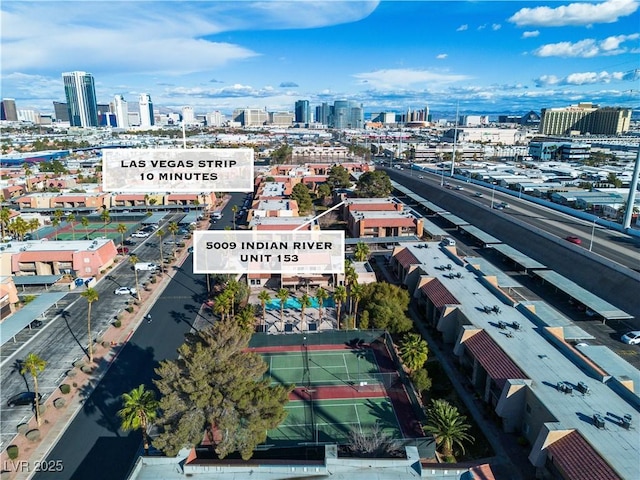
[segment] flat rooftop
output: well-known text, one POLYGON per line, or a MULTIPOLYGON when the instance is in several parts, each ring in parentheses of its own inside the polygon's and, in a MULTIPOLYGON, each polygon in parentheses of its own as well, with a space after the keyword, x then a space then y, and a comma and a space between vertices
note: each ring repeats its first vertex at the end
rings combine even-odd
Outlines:
POLYGON ((113 240, 109 239, 100 238, 93 240, 53 240, 49 241, 45 240, 15 241, 0 244, 0 249, 2 253, 18 253, 32 251, 80 251, 87 250, 94 247, 99 248, 113 240))

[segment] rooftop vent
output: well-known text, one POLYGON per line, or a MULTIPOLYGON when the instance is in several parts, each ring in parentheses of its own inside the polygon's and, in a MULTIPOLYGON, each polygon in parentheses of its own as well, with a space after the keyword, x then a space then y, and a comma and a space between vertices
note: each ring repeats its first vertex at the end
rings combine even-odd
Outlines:
POLYGON ((593 422, 595 426, 599 429, 604 429, 605 427, 605 422, 604 418, 599 414, 597 413, 593 415, 593 422))
POLYGON ((556 386, 559 391, 565 394, 572 394, 573 392, 573 387, 571 384, 564 382, 558 382, 556 386))
POLYGON ((515 330, 520 330, 521 326, 519 323, 514 321, 511 326, 515 330))
POLYGON ((577 383, 577 390, 583 394, 583 395, 587 395, 590 394, 590 390, 588 386, 588 385, 581 381, 577 383))
POLYGON ((622 419, 621 426, 626 429, 630 429, 631 424, 632 420, 632 416, 629 414, 625 414, 622 419))

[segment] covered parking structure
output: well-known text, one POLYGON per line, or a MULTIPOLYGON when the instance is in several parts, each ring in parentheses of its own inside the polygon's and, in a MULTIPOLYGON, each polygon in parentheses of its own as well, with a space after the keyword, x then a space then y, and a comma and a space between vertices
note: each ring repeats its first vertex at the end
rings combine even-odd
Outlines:
POLYGON ((438 240, 442 239, 444 237, 448 236, 447 232, 427 219, 423 219, 423 231, 427 234, 432 238, 438 240))
POLYGON ((472 225, 460 225, 460 230, 474 238, 477 242, 481 243, 483 247, 485 247, 496 244, 501 244, 502 241, 485 232, 479 228, 472 225))
POLYGON ((61 279, 63 275, 60 274, 56 275, 18 275, 12 277, 14 285, 22 287, 22 291, 25 292, 25 287, 36 286, 44 286, 46 290, 51 285, 55 284, 59 280, 61 279))
POLYGON ((418 205, 422 206, 429 212, 433 213, 446 212, 445 209, 427 200, 421 196, 415 193, 411 190, 401 185, 396 182, 392 181, 391 183, 395 190, 396 190, 405 196, 409 198, 418 205))
POLYGON ((575 283, 569 279, 551 270, 538 270, 533 273, 538 277, 554 286, 558 290, 563 292, 573 299, 579 302, 591 311, 603 318, 603 325, 608 320, 624 320, 633 319, 633 316, 609 303, 575 283))
POLYGON ((166 212, 156 212, 142 220, 141 223, 143 225, 155 225, 160 223, 166 215, 166 212))
POLYGON ((460 228, 463 226, 470 225, 469 222, 449 212, 438 212, 438 216, 442 218, 448 222, 454 225, 455 227, 460 228))
POLYGON ((57 306, 58 302, 68 294, 60 292, 61 293, 44 293, 39 295, 32 301, 0 323, 0 345, 4 345, 9 339, 15 340, 16 335, 33 321, 43 316, 46 311, 53 306, 57 306))
POLYGON ((527 272, 535 270, 548 270, 547 266, 531 258, 514 248, 506 244, 494 244, 489 246, 505 257, 511 260, 514 264, 523 268, 527 272))

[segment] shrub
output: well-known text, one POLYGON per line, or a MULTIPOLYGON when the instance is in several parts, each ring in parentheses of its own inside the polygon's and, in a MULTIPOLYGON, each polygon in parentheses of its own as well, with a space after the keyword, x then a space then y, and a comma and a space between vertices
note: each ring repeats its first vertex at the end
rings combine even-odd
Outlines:
POLYGON ((83 366, 81 369, 83 373, 91 374, 93 371, 93 370, 92 366, 88 365, 83 366))
POLYGON ((133 306, 128 306, 126 309, 127 312, 132 313, 134 309, 133 306))
POLYGON ((7 454, 10 460, 15 460, 19 455, 19 447, 16 445, 9 445, 7 449, 7 454))
POLYGON ((59 409, 65 406, 66 402, 66 401, 64 398, 60 397, 61 398, 56 398, 53 402, 54 407, 57 409, 59 409))
POLYGON ((107 348, 110 346, 110 342, 106 341, 104 341, 101 343, 102 347, 107 348))
POLYGON ((118 318, 113 322, 113 326, 117 328, 120 328, 122 325, 122 323, 120 319, 118 318))
POLYGON ((153 276, 150 280, 151 283, 154 284, 157 282, 156 278, 154 277, 153 276))
POLYGON ((85 361, 83 360, 78 360, 73 363, 74 368, 75 367, 80 368, 85 365, 85 361))
POLYGON ((29 429, 30 428, 28 423, 22 423, 17 426, 17 433, 22 434, 26 434, 26 433, 29 429))
POLYGON ((66 394, 65 395, 70 393, 71 388, 69 384, 63 384, 61 385, 60 386, 60 390, 62 394, 66 394))
POLYGON ((75 382, 73 382, 72 385, 74 388, 77 388, 78 384, 75 382))
POLYGON ((27 439, 34 442, 40 439, 41 435, 40 434, 40 430, 38 429, 33 429, 29 431, 25 434, 25 435, 27 439))
POLYGON ((73 370, 68 370, 70 371, 67 371, 66 375, 69 377, 75 377, 77 375, 77 371, 73 370))

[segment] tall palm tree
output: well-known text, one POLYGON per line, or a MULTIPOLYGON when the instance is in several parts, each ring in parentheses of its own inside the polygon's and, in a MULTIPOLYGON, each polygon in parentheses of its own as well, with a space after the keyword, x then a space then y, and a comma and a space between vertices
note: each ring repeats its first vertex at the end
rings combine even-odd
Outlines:
POLYGON ((356 261, 361 262, 366 261, 369 255, 370 251, 369 247, 366 243, 362 242, 358 242, 356 245, 354 253, 354 257, 356 261))
POLYGON ((266 309, 267 303, 271 300, 271 296, 268 291, 264 290, 262 290, 258 295, 258 300, 260 301, 262 309, 262 315, 263 319, 264 331, 266 331, 266 309))
POLYGON ((214 304, 214 313, 220 315, 221 321, 225 321, 225 315, 229 317, 232 309, 233 299, 230 291, 225 290, 216 297, 214 304))
POLYGON ((453 449, 454 445, 459 446, 464 454, 464 446, 463 442, 473 442, 474 438, 466 432, 471 428, 466 422, 466 417, 460 414, 456 407, 448 403, 446 400, 439 399, 432 401, 426 412, 428 418, 427 424, 424 428, 425 432, 434 435, 437 445, 442 448, 442 452, 445 457, 451 457, 453 454, 453 449))
POLYGON ((75 222, 76 218, 74 214, 73 213, 69 213, 66 217, 66 221, 71 225, 72 231, 72 239, 75 240, 75 222))
POLYGON ((24 360, 20 372, 21 376, 28 372, 33 378, 35 399, 34 397, 35 406, 36 420, 39 427, 41 425, 40 406, 38 387, 38 375, 46 368, 46 361, 34 353, 29 353, 24 360))
POLYGON ((58 238, 58 228, 60 224, 60 220, 59 219, 54 217, 51 221, 52 225, 55 229, 55 239, 57 242, 58 238))
POLYGON ((87 299, 88 305, 87 324, 89 343, 88 349, 89 361, 91 363, 93 363, 93 341, 91 333, 91 311, 92 303, 98 300, 99 296, 97 290, 93 288, 88 288, 80 295, 87 299))
POLYGON ((243 330, 250 331, 254 331, 255 321, 255 313, 253 305, 249 304, 239 312, 235 317, 236 320, 243 330))
POLYGON ((25 187, 27 192, 31 191, 30 181, 30 177, 33 173, 28 163, 26 161, 23 165, 23 167, 25 175, 25 187))
POLYGON ((6 235, 6 229, 8 225, 10 220, 11 212, 9 208, 7 207, 2 207, 0 210, 0 217, 1 239, 4 239, 6 235))
POLYGON ((144 197, 144 201, 146 208, 147 206, 146 210, 147 214, 149 211, 149 207, 148 209, 150 196, 147 194, 145 194, 144 197))
POLYGON ((87 217, 85 216, 86 217, 82 217, 80 222, 84 228, 85 230, 86 241, 87 240, 89 240, 89 236, 88 227, 89 223, 90 223, 87 217))
MULTIPOLYGON (((40 220, 39 222, 38 218, 33 218, 28 222, 29 228, 29 230, 33 232, 37 232, 38 229, 39 231, 40 225, 40 220)), ((38 236, 36 233, 36 238, 38 238, 38 236)))
POLYGON ((345 260, 344 274, 345 282, 345 286, 349 300, 349 304, 351 302, 350 295, 351 290, 351 286, 357 282, 358 276, 351 260, 345 260))
POLYGON ((138 271, 135 267, 135 264, 139 262, 139 258, 134 254, 133 254, 129 256, 129 262, 133 265, 134 269, 135 280, 136 292, 137 299, 139 300, 141 299, 140 294, 138 275, 138 271))
POLYGON ((428 344, 418 333, 408 333, 403 336, 399 351, 404 365, 412 372, 421 368, 428 358, 428 344))
POLYGON ((358 328, 357 325, 357 317, 359 301, 361 300, 364 294, 364 286, 356 283, 352 286, 351 291, 351 297, 354 303, 352 311, 354 322, 354 328, 358 328))
POLYGON ((225 287, 225 292, 229 292, 231 300, 231 316, 235 318, 235 313, 236 295, 240 288, 239 283, 234 279, 230 279, 227 283, 225 287))
POLYGON ((322 320, 322 315, 323 305, 324 301, 328 298, 328 292, 321 287, 317 290, 316 294, 316 298, 318 302, 318 321, 321 322, 322 320))
POLYGON ((280 318, 282 327, 282 331, 284 331, 284 307, 285 303, 289 297, 290 294, 288 289, 282 288, 281 288, 277 291, 276 295, 276 299, 277 297, 280 301, 280 318))
POLYGON ((145 389, 144 383, 129 392, 122 395, 123 404, 123 408, 118 411, 118 416, 122 419, 121 426, 123 431, 135 430, 139 429, 142 430, 144 450, 147 456, 149 452, 149 439, 147 431, 151 424, 156 419, 159 406, 153 391, 145 389))
POLYGON ((163 245, 162 238, 165 233, 163 229, 159 229, 155 232, 158 238, 158 243, 160 251, 160 260, 159 264, 160 266, 161 272, 164 272, 164 266, 163 249, 163 245))
POLYGON ((233 228, 235 231, 236 227, 236 216, 238 209, 237 205, 233 205, 231 209, 233 214, 233 219, 232 217, 233 224, 233 228))
POLYGON ((169 222, 168 229, 169 231, 172 235, 173 241, 172 250, 172 254, 175 258, 176 240, 176 235, 179 229, 179 225, 175 222, 171 222, 170 224, 169 222))
POLYGON ((300 328, 302 331, 302 326, 305 319, 305 309, 311 306, 311 297, 305 293, 300 297, 299 302, 300 302, 301 314, 300 328))
POLYGON ((124 246, 124 235, 127 231, 128 229, 126 225, 122 223, 119 223, 117 227, 117 231, 121 234, 121 245, 124 246))
POLYGON ((337 286, 334 291, 334 300, 336 305, 337 327, 338 331, 340 328, 341 307, 347 298, 347 292, 345 286, 337 286))
POLYGON ((101 213, 100 216, 104 223, 104 232, 105 238, 107 235, 107 226, 110 220, 110 215, 109 210, 105 207, 101 213))

